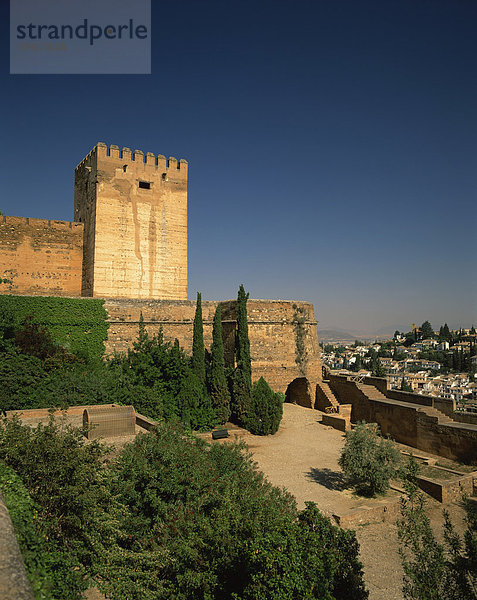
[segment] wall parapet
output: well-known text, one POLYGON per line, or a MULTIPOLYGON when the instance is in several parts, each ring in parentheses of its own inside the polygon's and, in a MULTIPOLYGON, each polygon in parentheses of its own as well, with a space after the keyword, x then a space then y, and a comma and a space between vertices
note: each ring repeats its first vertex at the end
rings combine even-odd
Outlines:
POLYGON ((5 225, 16 226, 20 225, 32 227, 47 227, 60 230, 71 229, 83 229, 85 224, 78 222, 35 218, 0 215, 0 225, 4 224, 5 225))
POLYGON ((186 177, 188 169, 188 161, 182 158, 179 160, 171 155, 168 159, 162 154, 156 154, 149 152, 144 153, 142 150, 135 149, 133 152, 130 147, 120 147, 114 144, 108 145, 103 142, 98 142, 94 147, 76 167, 76 170, 90 163, 92 159, 97 158, 102 160, 107 159, 116 160, 126 164, 131 163, 140 163, 162 171, 172 170, 181 171, 186 177))

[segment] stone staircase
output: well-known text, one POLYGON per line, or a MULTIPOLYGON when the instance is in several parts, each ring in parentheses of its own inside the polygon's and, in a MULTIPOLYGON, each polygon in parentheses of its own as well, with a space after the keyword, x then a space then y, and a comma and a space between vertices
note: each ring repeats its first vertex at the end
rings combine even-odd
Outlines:
POLYGON ((321 410, 333 412, 338 413, 340 405, 336 397, 331 389, 327 380, 322 380, 317 382, 317 399, 315 407, 321 410))
POLYGON ((436 418, 438 424, 443 424, 456 423, 453 419, 433 407, 423 406, 419 406, 418 412, 424 413, 424 414, 435 419, 436 418))
MULTIPOLYGON (((416 408, 417 412, 422 413, 429 417, 433 420, 437 420, 437 424, 445 424, 454 423, 454 420, 435 408, 430 406, 426 406, 415 404, 411 404, 409 405, 416 408)), ((388 400, 388 398, 373 386, 368 384, 360 383, 356 383, 357 388, 366 396, 370 399, 375 400, 388 400)))
POLYGON ((386 396, 380 392, 377 388, 371 385, 362 383, 355 383, 356 387, 366 396, 370 399, 375 400, 387 400, 386 396))

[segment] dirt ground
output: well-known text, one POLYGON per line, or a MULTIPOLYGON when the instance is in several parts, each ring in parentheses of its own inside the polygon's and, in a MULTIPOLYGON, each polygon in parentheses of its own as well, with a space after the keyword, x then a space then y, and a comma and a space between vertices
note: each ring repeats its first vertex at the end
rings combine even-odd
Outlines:
MULTIPOLYGON (((344 441, 344 434, 321 424, 321 412, 285 403, 283 420, 279 430, 274 436, 254 436, 245 431, 234 428, 230 430, 231 437, 236 435, 247 443, 259 468, 274 485, 285 488, 295 496, 299 508, 303 508, 306 500, 315 502, 322 512, 328 516, 366 507, 370 507, 383 501, 357 498, 346 488, 338 460, 344 441)), ((365 580, 370 592, 369 600, 402 600, 402 571, 398 548, 397 530, 394 521, 369 523, 354 526, 360 546, 360 558, 364 566, 365 580)), ((430 498, 427 505, 432 524, 438 535, 442 529, 442 505, 430 498)), ((446 507, 461 531, 463 512, 460 507, 453 505, 446 507)), ((390 495, 399 496, 396 491, 390 495)))

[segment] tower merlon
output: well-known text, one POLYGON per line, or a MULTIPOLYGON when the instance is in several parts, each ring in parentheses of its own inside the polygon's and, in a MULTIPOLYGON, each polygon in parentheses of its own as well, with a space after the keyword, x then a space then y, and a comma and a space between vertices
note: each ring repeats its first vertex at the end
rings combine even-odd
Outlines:
POLYGON ((143 164, 145 169, 154 169, 163 172, 169 170, 173 171, 178 178, 187 178, 188 168, 188 161, 184 159, 177 160, 175 157, 166 158, 163 154, 155 154, 151 152, 144 153, 142 150, 136 149, 133 153, 129 147, 123 147, 121 151, 118 145, 112 144, 108 147, 104 142, 98 142, 90 152, 78 165, 75 169, 84 168, 95 157, 99 160, 106 160, 117 161, 123 163, 134 163, 143 164))
POLYGON ((111 145, 110 148, 110 156, 113 158, 120 158, 120 153, 119 146, 115 145, 111 145))

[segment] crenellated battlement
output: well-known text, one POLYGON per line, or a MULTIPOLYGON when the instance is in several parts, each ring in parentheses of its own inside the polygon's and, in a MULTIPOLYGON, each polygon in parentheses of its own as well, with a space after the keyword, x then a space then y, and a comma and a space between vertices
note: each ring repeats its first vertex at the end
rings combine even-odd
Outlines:
POLYGON ((170 170, 179 171, 181 176, 187 176, 188 166, 187 160, 183 159, 178 160, 172 156, 167 159, 164 155, 160 154, 156 155, 151 152, 144 152, 137 149, 133 151, 127 147, 119 148, 119 146, 112 144, 108 148, 107 144, 99 141, 96 145, 77 166, 76 169, 90 165, 94 159, 100 160, 109 159, 120 162, 127 165, 128 164, 145 165, 145 167, 153 167, 157 170, 164 171, 170 170))
POLYGON ((9 225, 13 227, 23 226, 44 228, 46 227, 59 230, 74 229, 84 229, 84 223, 66 221, 42 219, 37 218, 23 217, 0 215, 0 225, 9 225))

